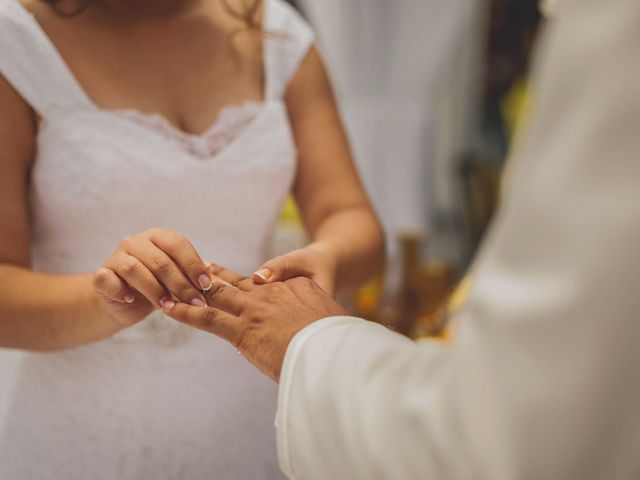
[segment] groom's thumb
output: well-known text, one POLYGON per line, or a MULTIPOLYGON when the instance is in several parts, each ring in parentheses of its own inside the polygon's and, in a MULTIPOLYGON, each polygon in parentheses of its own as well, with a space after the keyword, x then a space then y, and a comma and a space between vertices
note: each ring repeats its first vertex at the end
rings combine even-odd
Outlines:
POLYGON ((253 279, 255 283, 262 284, 287 280, 293 278, 303 276, 310 276, 311 273, 306 266, 301 255, 297 255, 293 253, 277 257, 267 262, 253 274, 253 279))

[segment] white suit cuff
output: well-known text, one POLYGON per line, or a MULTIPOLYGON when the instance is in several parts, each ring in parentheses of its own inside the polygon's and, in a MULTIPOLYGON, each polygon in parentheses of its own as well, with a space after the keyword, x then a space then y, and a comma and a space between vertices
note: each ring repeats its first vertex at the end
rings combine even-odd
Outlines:
POLYGON ((288 347, 283 364, 280 377, 280 382, 276 420, 278 455, 280 467, 285 475, 290 479, 295 478, 290 456, 289 434, 287 417, 289 400, 298 356, 309 339, 324 330, 366 321, 357 317, 341 316, 339 317, 331 317, 315 322, 302 330, 293 338, 288 347))

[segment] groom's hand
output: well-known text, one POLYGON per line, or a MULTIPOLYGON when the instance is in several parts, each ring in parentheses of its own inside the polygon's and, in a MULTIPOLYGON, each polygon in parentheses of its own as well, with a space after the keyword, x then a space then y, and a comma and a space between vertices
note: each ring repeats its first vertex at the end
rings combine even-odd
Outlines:
POLYGON ((213 287, 206 295, 209 307, 196 307, 182 303, 165 306, 164 310, 166 314, 181 322, 214 334, 226 340, 233 345, 251 362, 264 373, 277 382, 279 379, 283 361, 289 343, 298 332, 313 322, 327 317, 346 314, 345 309, 335 302, 332 297, 314 282, 307 278, 296 278, 285 282, 256 285, 251 279, 213 265, 210 271, 214 275, 229 283, 229 286, 215 281, 213 287))

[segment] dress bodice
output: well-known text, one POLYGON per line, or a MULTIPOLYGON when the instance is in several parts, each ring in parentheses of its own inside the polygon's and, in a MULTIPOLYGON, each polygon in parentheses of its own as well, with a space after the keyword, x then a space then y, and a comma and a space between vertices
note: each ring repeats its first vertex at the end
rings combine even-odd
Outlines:
MULTIPOLYGON (((37 153, 31 177, 31 203, 35 268, 55 273, 76 273, 92 271, 109 256, 123 237, 155 226, 175 229, 190 238, 206 258, 222 262, 241 271, 252 270, 262 261, 281 205, 290 187, 295 167, 296 154, 282 97, 286 85, 310 43, 310 33, 276 38, 265 36, 264 49, 266 88, 264 104, 249 103, 243 106, 224 110, 218 121, 202 135, 191 135, 180 132, 158 115, 144 115, 134 110, 109 111, 98 108, 86 94, 60 55, 32 15, 15 0, 1 0, 0 4, 1 38, 0 71, 29 102, 42 118, 37 138, 37 153)), ((266 30, 287 28, 291 15, 282 15, 288 7, 278 0, 267 2, 264 24, 266 30)))

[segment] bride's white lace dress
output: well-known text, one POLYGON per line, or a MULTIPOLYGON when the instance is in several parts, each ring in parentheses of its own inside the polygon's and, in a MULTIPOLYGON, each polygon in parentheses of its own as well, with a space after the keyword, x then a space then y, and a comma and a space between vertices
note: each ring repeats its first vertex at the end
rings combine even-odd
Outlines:
MULTIPOLYGON (((30 181, 34 269, 61 274, 93 272, 125 236, 153 227, 173 228, 190 238, 203 257, 249 274, 264 261, 277 217, 294 177, 296 152, 282 95, 312 43, 312 31, 283 0, 266 0, 265 29, 285 35, 267 35, 264 42, 266 85, 264 104, 250 103, 224 111, 215 125, 202 135, 188 135, 173 128, 164 118, 131 111, 106 111, 95 107, 35 20, 16 0, 0 0, 0 72, 43 118, 37 137, 37 154, 30 181)), ((6 420, 0 431, 0 480, 108 480, 217 479, 242 480, 278 478, 274 425, 277 387, 255 370, 228 345, 214 337, 179 325, 157 312, 138 325, 104 341, 60 353, 24 354, 6 420)))

